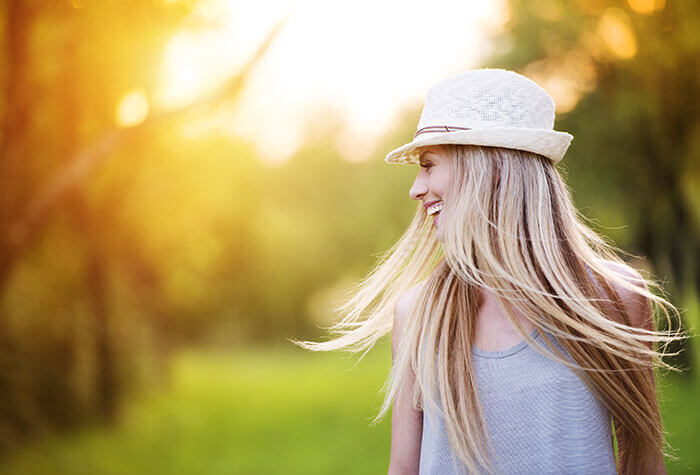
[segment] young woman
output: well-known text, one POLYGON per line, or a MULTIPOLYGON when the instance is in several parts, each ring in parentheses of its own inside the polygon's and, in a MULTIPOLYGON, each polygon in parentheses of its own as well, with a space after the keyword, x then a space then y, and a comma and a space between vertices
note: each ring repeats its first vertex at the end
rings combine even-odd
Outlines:
POLYGON ((299 343, 312 350, 368 350, 383 336, 392 331, 393 365, 380 418, 393 403, 390 474, 521 473, 639 474, 665 473, 663 431, 655 392, 654 367, 669 367, 661 360, 665 343, 680 337, 679 332, 660 332, 655 329, 653 306, 659 307, 670 326, 669 303, 648 290, 653 284, 618 258, 614 249, 583 223, 554 164, 563 158, 573 136, 554 130, 554 102, 536 83, 514 72, 496 69, 481 69, 458 74, 429 89, 414 141, 387 154, 386 162, 421 165, 409 196, 421 203, 407 231, 340 309, 345 317, 332 328, 341 335, 325 343, 299 343), (617 441, 619 457, 615 460, 613 433, 617 441))

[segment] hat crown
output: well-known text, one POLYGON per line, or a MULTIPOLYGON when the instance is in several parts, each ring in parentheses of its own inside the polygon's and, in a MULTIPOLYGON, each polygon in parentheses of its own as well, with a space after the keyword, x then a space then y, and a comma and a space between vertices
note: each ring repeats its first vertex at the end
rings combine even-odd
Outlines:
POLYGON ((490 69, 486 68, 464 72, 439 82, 428 90, 424 107, 418 125, 418 129, 434 126, 448 126, 478 129, 507 127, 541 129, 553 129, 555 113, 554 102, 547 92, 533 81, 517 73, 501 69, 490 69))

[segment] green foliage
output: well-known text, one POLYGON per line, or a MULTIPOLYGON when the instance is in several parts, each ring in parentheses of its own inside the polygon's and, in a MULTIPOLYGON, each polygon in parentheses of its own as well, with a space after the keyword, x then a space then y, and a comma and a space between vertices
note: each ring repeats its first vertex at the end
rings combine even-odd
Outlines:
POLYGON ((166 390, 135 398, 127 407, 122 420, 115 429, 87 431, 70 439, 47 441, 9 461, 5 474, 140 473, 206 474, 255 473, 335 473, 339 474, 376 473, 386 471, 389 449, 388 418, 370 428, 380 402, 377 392, 388 369, 387 348, 383 345, 381 350, 371 353, 353 369, 350 361, 342 361, 338 354, 313 355, 288 349, 240 352, 215 356, 193 353, 180 356, 174 366, 172 385, 166 390))
MULTIPOLYGON (((700 152, 698 137, 700 99, 700 4, 681 0, 662 2, 555 0, 510 0, 511 18, 506 30, 497 40, 499 53, 488 61, 489 65, 521 71, 539 81, 562 103, 573 100, 570 111, 559 114, 555 129, 571 132, 575 137, 560 167, 566 175, 578 208, 594 221, 594 227, 621 248, 640 258, 635 264, 660 278, 672 301, 680 306, 700 294, 700 152), (661 6, 656 10, 643 13, 640 4, 661 6)), ((677 363, 692 368, 700 363, 700 350, 690 347, 677 363)), ((691 333, 700 330, 690 326, 691 333)))
POLYGON ((124 277, 114 267, 112 239, 119 231, 112 221, 119 196, 113 190, 97 201, 90 196, 90 185, 79 186, 55 206, 49 217, 35 212, 39 194, 49 197, 42 205, 51 206, 56 199, 46 190, 56 175, 68 165, 82 146, 87 147, 114 126, 115 104, 123 93, 138 84, 147 88, 163 44, 187 9, 181 5, 136 1, 105 2, 10 0, 1 4, 3 62, 0 68, 3 88, 0 115, 0 356, 0 453, 46 430, 69 429, 89 420, 113 418, 125 388, 137 380, 140 354, 134 348, 150 348, 139 320, 144 314, 130 306, 133 300, 123 299, 124 277))

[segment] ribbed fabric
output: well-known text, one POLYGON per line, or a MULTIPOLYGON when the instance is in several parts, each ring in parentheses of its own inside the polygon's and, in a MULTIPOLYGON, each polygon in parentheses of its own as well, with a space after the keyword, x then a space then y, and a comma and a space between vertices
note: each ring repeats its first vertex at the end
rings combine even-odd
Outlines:
MULTIPOLYGON (((616 474, 609 412, 571 369, 539 353, 523 341, 514 347, 501 351, 485 351, 474 348, 474 368, 492 450, 491 458, 495 474, 616 474)), ((449 445, 443 421, 437 414, 429 413, 426 408, 424 412, 420 465, 420 475, 467 474, 466 467, 457 461, 449 445)), ((535 330, 531 336, 544 344, 535 330)))

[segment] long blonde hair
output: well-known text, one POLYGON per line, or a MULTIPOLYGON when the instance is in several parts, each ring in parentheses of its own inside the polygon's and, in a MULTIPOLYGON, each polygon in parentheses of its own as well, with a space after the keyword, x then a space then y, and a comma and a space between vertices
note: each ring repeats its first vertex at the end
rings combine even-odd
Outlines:
POLYGON ((488 437, 476 388, 471 348, 480 289, 488 289, 519 333, 533 348, 573 369, 611 413, 620 445, 619 468, 622 473, 647 473, 661 463, 665 448, 662 424, 655 391, 653 368, 674 369, 662 360, 669 342, 683 337, 678 327, 674 331, 670 312, 678 312, 666 299, 651 292, 648 288, 662 289, 652 280, 623 272, 624 262, 616 255, 617 250, 585 225, 572 203, 568 189, 550 159, 526 151, 465 145, 443 146, 450 159, 452 178, 444 197, 440 243, 423 206, 419 205, 409 228, 338 309, 343 318, 330 328, 337 336, 328 342, 295 342, 308 349, 318 351, 342 349, 367 352, 382 337, 392 330, 394 307, 398 298, 413 286, 419 285, 402 342, 384 388, 386 395, 377 419, 386 414, 410 370, 415 373, 413 405, 442 415, 452 450, 472 473, 491 468, 488 437), (666 318, 668 331, 657 331, 653 322, 645 329, 633 324, 615 287, 631 292, 666 318), (515 316, 517 311, 535 326, 545 345, 539 344, 526 333, 515 316), (571 359, 564 356, 546 335, 553 335, 571 359))

